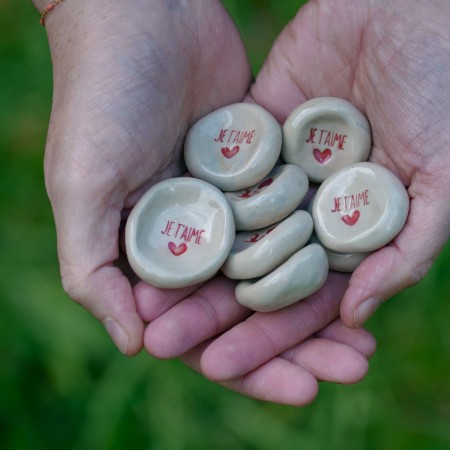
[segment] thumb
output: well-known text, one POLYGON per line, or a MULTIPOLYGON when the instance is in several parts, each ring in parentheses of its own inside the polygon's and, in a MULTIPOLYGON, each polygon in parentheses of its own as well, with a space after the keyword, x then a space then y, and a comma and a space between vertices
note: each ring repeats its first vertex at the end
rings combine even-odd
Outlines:
POLYGON ((58 242, 58 253, 63 286, 68 295, 90 312, 102 323, 121 352, 127 355, 137 354, 142 348, 144 325, 137 311, 131 284, 128 279, 115 264, 119 257, 119 230, 122 206, 119 201, 115 206, 110 200, 113 196, 104 186, 112 183, 99 180, 103 177, 97 173, 97 177, 81 177, 79 184, 70 176, 66 176, 63 181, 59 176, 57 182, 54 175, 46 182, 55 218, 58 242))
MULTIPOLYGON (((383 302, 401 291, 418 283, 428 272, 437 256, 447 242, 450 231, 450 206, 445 199, 446 195, 426 195, 422 193, 411 199, 410 209, 408 219, 402 231, 390 244, 374 253, 360 264, 351 277, 348 288, 343 298, 341 306, 341 317, 344 323, 350 327, 360 326, 368 320, 383 302)), ((411 186, 409 192, 411 197, 411 186)))

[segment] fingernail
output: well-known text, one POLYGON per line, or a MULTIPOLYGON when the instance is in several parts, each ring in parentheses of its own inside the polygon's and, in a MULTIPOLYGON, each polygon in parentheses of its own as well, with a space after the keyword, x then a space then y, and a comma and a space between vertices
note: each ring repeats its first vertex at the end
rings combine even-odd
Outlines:
POLYGON ((378 295, 367 299, 360 304, 354 311, 353 317, 355 326, 358 327, 364 324, 375 312, 383 302, 383 300, 381 296, 378 295))
POLYGON ((103 323, 105 328, 116 345, 120 351, 124 354, 126 354, 128 342, 128 336, 122 327, 114 320, 108 317, 103 323))

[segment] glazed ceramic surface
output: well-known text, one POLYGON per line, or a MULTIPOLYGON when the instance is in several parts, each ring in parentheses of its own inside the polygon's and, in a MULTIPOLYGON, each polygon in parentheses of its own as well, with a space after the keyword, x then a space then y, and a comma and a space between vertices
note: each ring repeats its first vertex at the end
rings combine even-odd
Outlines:
POLYGON ((277 166, 261 181, 258 184, 241 191, 225 193, 226 197, 230 204, 234 215, 237 230, 253 230, 265 227, 280 221, 296 209, 307 192, 309 184, 308 179, 304 171, 297 166, 288 164, 277 166))
MULTIPOLYGON (((326 253, 328 259, 329 265, 329 269, 334 271, 341 272, 350 273, 354 271, 371 253, 370 252, 360 253, 339 253, 323 247, 326 253)), ((311 237, 310 242, 315 243, 321 244, 314 234, 311 237)))
POLYGON ((254 104, 239 103, 227 106, 213 112, 201 119, 190 128, 185 143, 185 159, 188 170, 193 176, 207 181, 225 191, 233 191, 254 185, 265 177, 275 165, 280 155, 282 135, 281 128, 277 121, 263 108, 254 104))
POLYGON ((370 126, 365 116, 350 103, 342 99, 331 97, 321 97, 307 101, 294 110, 287 119, 283 127, 283 139, 282 158, 287 163, 297 164, 305 170, 310 180, 316 182, 321 182, 334 172, 353 163, 367 160, 371 149, 371 133, 370 126))
POLYGON ((249 279, 263 276, 277 267, 285 261, 294 253, 305 245, 311 235, 313 228, 313 222, 311 216, 305 211, 295 211, 280 223, 255 231, 245 231, 237 233, 233 247, 222 269, 223 273, 231 279, 249 279))
POLYGON ((325 283, 328 273, 328 261, 324 250, 319 244, 310 244, 297 252, 275 270, 264 277, 256 280, 242 281, 236 286, 235 294, 239 303, 253 310, 263 312, 273 311, 290 305, 310 295, 319 289, 325 283))
POLYGON ((167 180, 157 184, 147 191, 132 210, 126 225, 126 249, 130 265, 139 277, 153 286, 164 288, 179 288, 202 282, 213 276, 220 268, 227 257, 234 241, 235 231, 232 211, 223 194, 215 187, 201 180, 186 177, 167 180))
POLYGON ((338 253, 355 253, 370 252, 382 247, 393 239, 402 229, 406 221, 409 209, 409 198, 406 190, 402 183, 394 174, 384 167, 374 163, 364 162, 352 165, 333 174, 322 183, 315 196, 312 208, 312 212, 316 234, 321 243, 327 248, 338 253))

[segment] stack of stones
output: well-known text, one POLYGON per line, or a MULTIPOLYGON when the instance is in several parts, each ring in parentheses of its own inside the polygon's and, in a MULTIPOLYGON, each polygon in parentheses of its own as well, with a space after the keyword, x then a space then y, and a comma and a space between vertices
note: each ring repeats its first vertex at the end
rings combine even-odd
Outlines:
POLYGON ((192 126, 185 140, 185 161, 191 177, 176 178, 158 183, 143 196, 132 211, 126 227, 127 254, 132 268, 144 280, 157 287, 168 288, 182 287, 204 282, 221 270, 229 278, 238 280, 235 293, 239 303, 256 311, 271 311, 287 306, 312 294, 325 283, 329 269, 351 273, 369 254, 390 242, 403 228, 409 209, 409 197, 401 181, 383 166, 367 161, 372 146, 370 126, 364 115, 348 102, 339 98, 322 97, 305 102, 291 113, 282 128, 268 112, 258 105, 242 103, 227 106, 205 116, 192 126), (310 183, 319 186, 307 209, 302 209, 309 194, 310 183))

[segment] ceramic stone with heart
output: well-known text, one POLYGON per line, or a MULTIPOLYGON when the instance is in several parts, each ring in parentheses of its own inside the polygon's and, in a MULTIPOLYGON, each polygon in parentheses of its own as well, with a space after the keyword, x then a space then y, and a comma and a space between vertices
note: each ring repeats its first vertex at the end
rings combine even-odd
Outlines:
POLYGON ((233 211, 237 230, 253 230, 268 226, 283 219, 298 207, 308 190, 309 184, 306 174, 302 169, 295 165, 286 164, 288 165, 278 165, 270 172, 264 180, 253 186, 240 191, 230 192, 224 193, 233 211))
POLYGON ((374 251, 389 243, 402 229, 406 221, 409 210, 409 196, 404 186, 396 176, 383 166, 370 162, 360 162, 344 168, 336 172, 325 180, 319 188, 312 204, 312 214, 314 221, 317 238, 327 248, 333 251, 343 253, 361 253, 374 251))
POLYGON ((338 169, 349 166, 353 163, 367 160, 371 149, 371 132, 369 123, 363 114, 349 102, 342 99, 330 97, 321 97, 307 101, 291 112, 283 127, 283 141, 282 156, 285 162, 299 165, 304 169, 312 182, 321 182, 338 169))
POLYGON ((218 271, 228 256, 234 241, 235 233, 234 219, 231 209, 222 192, 215 187, 201 180, 187 177, 164 180, 150 188, 140 199, 133 209, 127 221, 125 237, 128 260, 135 273, 146 282, 160 288, 179 288, 206 281, 218 271))
POLYGON ((185 142, 184 155, 187 168, 191 175, 209 182, 224 191, 236 191, 253 185, 259 182, 272 170, 278 159, 281 151, 282 137, 281 128, 275 119, 259 105, 240 103, 224 107, 209 114, 197 121, 189 130, 185 142))

